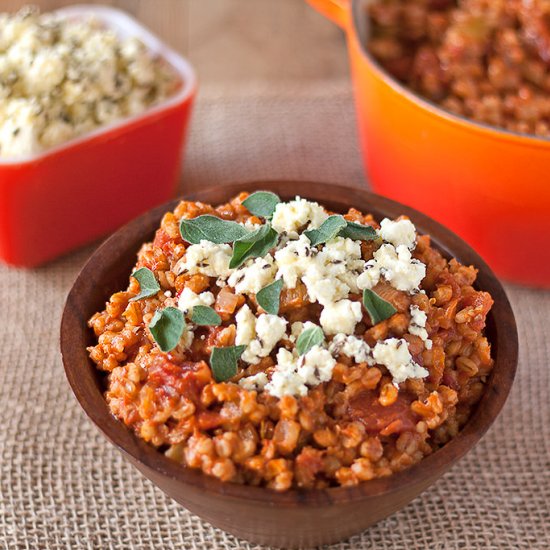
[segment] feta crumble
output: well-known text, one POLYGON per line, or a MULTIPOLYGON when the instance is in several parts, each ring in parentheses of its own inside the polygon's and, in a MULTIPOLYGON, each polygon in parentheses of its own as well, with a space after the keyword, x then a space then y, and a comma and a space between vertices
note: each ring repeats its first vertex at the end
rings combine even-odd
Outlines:
POLYGON ((365 270, 357 279, 357 284, 360 289, 369 289, 376 285, 382 276, 394 287, 399 290, 410 292, 418 291, 420 284, 426 274, 426 265, 412 257, 411 251, 404 245, 399 245, 396 247, 390 244, 383 244, 380 248, 375 251, 373 255, 374 259, 369 261, 365 266, 365 270))
POLYGON ((386 218, 381 221, 379 233, 383 240, 391 244, 396 247, 400 245, 403 245, 412 250, 416 247, 416 229, 413 223, 407 219, 403 219, 395 221, 386 218))
POLYGON ((336 357, 342 354, 352 359, 357 363, 368 363, 370 366, 374 364, 371 347, 361 338, 340 333, 335 335, 329 346, 329 351, 336 357))
POLYGON ((236 315, 236 345, 248 345, 254 338, 256 334, 255 328, 256 326, 256 318, 249 306, 245 304, 239 310, 236 315))
POLYGON ((359 273, 363 270, 365 263, 361 258, 361 249, 359 243, 351 239, 338 237, 327 243, 320 250, 311 246, 309 239, 303 234, 296 240, 292 240, 274 254, 277 265, 277 278, 282 278, 287 288, 294 288, 300 279, 305 284, 310 302, 318 302, 322 305, 329 305, 348 296, 350 292, 358 292, 356 280, 359 273))
POLYGON ((175 265, 174 270, 178 275, 185 272, 192 274, 201 273, 211 277, 221 277, 226 278, 230 276, 233 270, 228 267, 232 256, 232 247, 228 244, 216 244, 206 240, 201 240, 199 244, 194 244, 188 247, 183 257, 175 265))
POLYGON ((185 287, 178 298, 178 307, 185 315, 190 317, 192 315, 193 309, 196 305, 209 306, 215 303, 215 298, 212 292, 204 292, 197 294, 187 287, 185 287))
POLYGON ((241 357, 244 361, 251 364, 258 364, 262 358, 268 356, 277 344, 286 334, 286 326, 288 322, 284 318, 269 314, 261 314, 255 321, 255 337, 248 344, 241 357))
POLYGON ((363 316, 362 307, 361 302, 355 302, 345 299, 325 306, 322 311, 320 317, 320 323, 326 335, 333 335, 341 333, 350 335, 354 333, 356 324, 360 322, 363 316))
POLYGON ((411 320, 409 326, 409 333, 420 337, 424 342, 426 349, 431 349, 433 344, 431 339, 429 339, 428 333, 426 329, 427 314, 423 311, 416 305, 411 305, 410 308, 411 320))
POLYGON ((264 287, 273 282, 277 269, 272 256, 269 254, 262 258, 250 259, 241 267, 233 272, 227 281, 230 286, 234 288, 237 294, 256 294, 264 287))
POLYGON ((286 395, 294 395, 303 396, 307 394, 309 386, 315 386, 332 378, 332 373, 336 362, 329 351, 318 346, 313 346, 309 352, 301 357, 283 348, 277 352, 277 363, 269 383, 265 386, 265 390, 272 395, 280 398, 286 395))
POLYGON ((373 356, 376 363, 384 366, 388 369, 392 376, 394 385, 398 385, 408 379, 423 378, 427 377, 429 374, 428 370, 415 363, 410 353, 406 339, 389 338, 376 344, 373 349, 373 356))
POLYGON ((166 64, 155 58, 140 41, 133 37, 120 38, 96 18, 67 19, 51 14, 40 14, 36 9, 24 8, 15 14, 0 14, 0 157, 12 157, 36 153, 64 142, 121 118, 142 112, 172 94, 179 84, 174 71, 166 64))
POLYGON ((247 377, 243 378, 239 381, 239 385, 243 388, 249 391, 260 391, 264 389, 268 382, 268 378, 266 373, 261 372, 254 375, 247 377))
POLYGON ((286 233, 292 235, 297 235, 298 230, 302 228, 317 228, 328 218, 328 214, 318 203, 305 200, 297 196, 296 199, 288 202, 277 204, 272 219, 272 227, 279 233, 286 233))

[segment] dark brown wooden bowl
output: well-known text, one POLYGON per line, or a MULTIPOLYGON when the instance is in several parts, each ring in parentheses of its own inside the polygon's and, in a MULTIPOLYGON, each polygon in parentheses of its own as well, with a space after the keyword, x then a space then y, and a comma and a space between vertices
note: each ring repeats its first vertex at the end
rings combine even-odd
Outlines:
POLYGON ((293 490, 277 493, 267 489, 221 482, 193 469, 187 469, 169 459, 136 436, 111 415, 102 394, 102 377, 89 358, 85 348, 93 343, 93 335, 86 322, 94 312, 101 310, 112 293, 125 288, 141 244, 151 240, 164 213, 177 205, 177 200, 158 207, 126 225, 99 247, 83 268, 67 298, 61 326, 61 350, 67 378, 77 399, 86 413, 108 439, 147 477, 168 495, 211 524, 237 536, 254 542, 284 547, 312 546, 339 541, 366 528, 403 507, 433 483, 475 445, 493 422, 504 404, 514 379, 518 355, 517 332, 513 313, 503 288, 484 261, 463 241, 435 221, 408 207, 362 190, 314 182, 288 182, 257 182, 214 187, 189 195, 187 199, 219 204, 244 190, 269 189, 288 199, 297 195, 319 201, 336 212, 344 212, 351 206, 372 214, 378 219, 406 214, 415 224, 419 232, 430 234, 434 244, 447 257, 455 257, 462 263, 479 268, 478 287, 492 294, 495 304, 488 317, 487 335, 491 343, 495 364, 482 399, 464 429, 444 447, 403 472, 350 487, 343 487, 320 490, 293 490))

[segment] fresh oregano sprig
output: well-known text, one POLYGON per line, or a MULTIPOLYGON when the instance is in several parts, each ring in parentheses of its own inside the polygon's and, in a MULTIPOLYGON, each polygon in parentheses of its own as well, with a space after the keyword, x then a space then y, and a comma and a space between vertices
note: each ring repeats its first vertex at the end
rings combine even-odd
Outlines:
POLYGON ((130 299, 130 301, 134 301, 153 296, 157 294, 161 289, 161 288, 152 271, 146 267, 142 267, 135 271, 132 275, 138 282, 140 286, 140 291, 137 295, 130 299))
POLYGON ((240 358, 246 347, 245 345, 237 345, 239 346, 217 347, 213 347, 210 358, 210 365, 214 378, 218 382, 227 381, 236 375, 238 370, 237 365, 240 358))
POLYGON ((300 355, 304 355, 310 351, 315 345, 321 345, 324 341, 324 335, 323 331, 320 327, 316 326, 305 330, 300 334, 296 342, 296 348, 299 354, 300 355))
POLYGON ((263 257, 272 248, 276 245, 278 238, 278 234, 268 222, 247 235, 235 241, 233 247, 233 252, 229 267, 232 269, 237 268, 250 258, 263 257))
POLYGON ((354 240, 361 240, 366 241, 375 240, 379 238, 377 231, 371 226, 361 224, 354 222, 347 221, 346 226, 342 228, 338 234, 338 236, 346 238, 350 238, 354 240))
POLYGON ((218 313, 212 308, 208 306, 200 305, 195 305, 193 309, 191 317, 191 321, 195 324, 201 326, 217 326, 221 325, 222 320, 218 313))
POLYGON ((331 215, 323 222, 319 228, 305 231, 304 233, 310 241, 312 246, 316 246, 320 244, 325 243, 335 238, 343 228, 347 226, 347 221, 340 215, 331 215))
POLYGON ((393 305, 379 296, 373 291, 369 289, 364 289, 363 294, 363 303, 371 319, 373 326, 389 318, 397 312, 397 311, 393 305))
POLYGON ((256 295, 256 299, 259 305, 269 314, 278 315, 280 304, 280 297, 283 285, 283 279, 278 279, 260 290, 256 295))
POLYGON ((205 240, 217 244, 229 243, 244 237, 249 233, 247 229, 236 222, 222 219, 212 215, 203 215, 190 219, 182 219, 180 223, 180 232, 183 239, 192 244, 199 244, 201 240, 205 240))
POLYGON ((241 203, 248 209, 251 214, 269 219, 272 217, 277 205, 281 202, 279 197, 274 193, 266 191, 259 191, 252 194, 241 203))
POLYGON ((163 352, 169 352, 177 346, 185 329, 186 325, 183 312, 177 308, 173 307, 168 307, 161 310, 156 311, 149 325, 149 329, 156 343, 163 352))

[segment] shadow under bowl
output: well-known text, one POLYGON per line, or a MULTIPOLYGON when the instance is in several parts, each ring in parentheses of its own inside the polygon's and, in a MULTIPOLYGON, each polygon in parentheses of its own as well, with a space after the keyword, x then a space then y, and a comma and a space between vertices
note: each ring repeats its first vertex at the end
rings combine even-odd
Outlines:
POLYGON ((318 490, 295 490, 279 493, 263 488, 221 482, 196 470, 182 467, 136 436, 110 413, 103 396, 103 374, 96 369, 85 350, 95 339, 86 322, 95 312, 103 309, 111 294, 125 288, 140 246, 152 239, 164 213, 175 208, 178 199, 160 206, 129 223, 104 242, 90 258, 79 274, 67 298, 61 326, 61 350, 67 378, 80 405, 106 438, 118 448, 131 463, 169 496, 206 521, 236 536, 258 543, 286 547, 314 546, 336 542, 359 532, 403 507, 433 483, 475 445, 497 417, 511 388, 517 366, 518 350, 516 325, 511 307, 502 286, 482 259, 464 242, 453 233, 423 214, 391 200, 357 189, 317 182, 270 181, 218 186, 188 195, 185 199, 220 204, 242 191, 271 190, 286 199, 299 195, 319 202, 335 212, 346 212, 350 206, 372 214, 379 220, 384 217, 395 218, 403 213, 412 219, 419 232, 431 235, 433 245, 448 258, 455 257, 463 264, 476 266, 479 270, 476 286, 490 293, 495 302, 487 320, 486 334, 491 343, 495 366, 487 382, 483 397, 463 430, 445 446, 408 469, 386 478, 375 479, 352 487, 341 487, 318 490))

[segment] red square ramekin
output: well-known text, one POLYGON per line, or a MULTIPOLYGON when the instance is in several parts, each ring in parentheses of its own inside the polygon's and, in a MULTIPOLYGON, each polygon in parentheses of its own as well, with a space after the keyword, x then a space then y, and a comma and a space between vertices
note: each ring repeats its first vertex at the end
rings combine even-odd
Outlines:
POLYGON ((35 266, 107 233, 144 211, 169 199, 175 191, 180 170, 186 131, 197 86, 195 72, 189 63, 125 13, 109 7, 88 5, 68 7, 57 11, 62 17, 79 18, 91 14, 122 36, 136 36, 153 52, 166 61, 181 78, 182 84, 176 94, 138 115, 124 119, 38 154, 11 159, 0 159, 0 259, 9 264, 28 267, 35 266))

